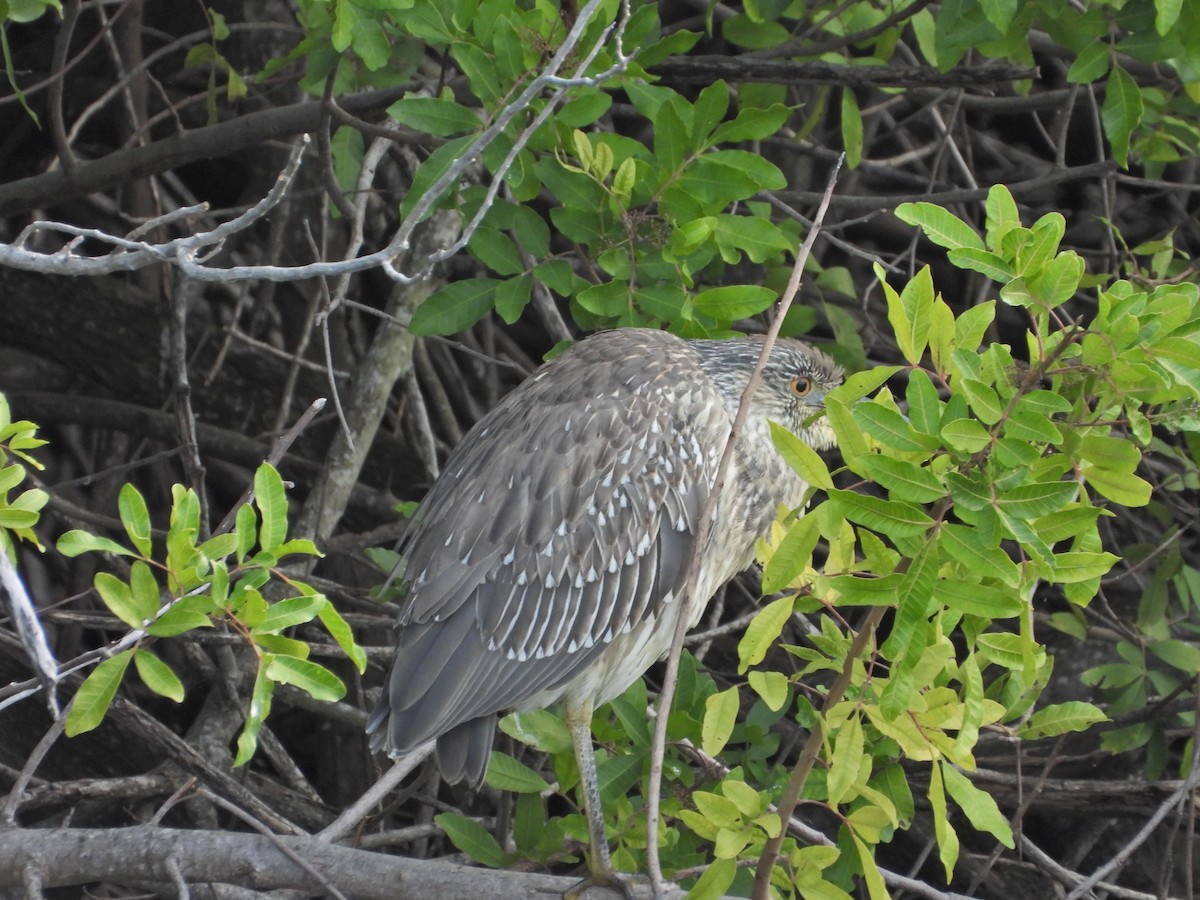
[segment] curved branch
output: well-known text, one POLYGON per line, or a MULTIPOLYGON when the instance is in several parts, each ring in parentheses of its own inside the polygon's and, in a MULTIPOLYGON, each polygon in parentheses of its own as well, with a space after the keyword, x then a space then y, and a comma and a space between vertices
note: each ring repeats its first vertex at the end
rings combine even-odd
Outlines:
MULTIPOLYGON (((140 826, 120 829, 12 829, 0 831, 0 888, 19 888, 30 871, 35 872, 44 888, 107 881, 141 884, 160 884, 173 882, 233 884, 260 891, 281 889, 322 890, 325 886, 290 857, 299 857, 345 894, 366 900, 398 900, 436 896, 441 900, 476 900, 481 896, 500 898, 558 897, 578 882, 576 878, 475 868, 454 864, 387 856, 325 843, 314 838, 269 836, 140 826)), ((617 891, 595 888, 595 898, 620 897, 617 891)))
MULTIPOLYGON (((146 145, 117 151, 90 162, 81 162, 70 171, 57 170, 0 185, 0 216, 16 215, 72 197, 111 189, 117 185, 163 172, 197 160, 222 157, 270 139, 286 138, 313 131, 320 121, 322 102, 315 100, 245 114, 226 122, 186 131, 146 145)), ((357 94, 338 100, 342 109, 357 114, 385 108, 414 89, 407 85, 357 94)), ((394 140, 426 144, 425 136, 396 127, 389 136, 394 140)))
POLYGON ((650 68, 650 73, 676 83, 711 83, 718 79, 787 84, 825 84, 861 88, 872 86, 937 88, 991 88, 1007 82, 1039 78, 1037 68, 997 64, 974 67, 963 67, 944 72, 917 66, 861 66, 815 62, 796 63, 748 57, 693 56, 669 58, 650 68))

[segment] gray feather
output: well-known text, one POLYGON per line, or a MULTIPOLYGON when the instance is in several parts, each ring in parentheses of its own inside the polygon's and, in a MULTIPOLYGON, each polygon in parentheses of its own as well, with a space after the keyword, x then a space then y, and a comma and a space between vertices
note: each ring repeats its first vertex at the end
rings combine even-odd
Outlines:
MULTIPOLYGON (((447 777, 481 778, 496 714, 580 688, 614 639, 658 624, 683 587, 698 524, 741 393, 761 347, 755 340, 686 342, 660 331, 624 330, 584 340, 534 375, 477 424, 446 461, 443 474, 422 503, 404 550, 407 592, 400 606, 397 658, 369 727, 374 747, 399 755, 438 736, 439 758, 447 777)), ((753 401, 757 414, 738 443, 734 472, 755 481, 742 498, 731 483, 710 543, 712 574, 724 582, 752 559, 754 540, 766 529, 780 502, 798 502, 803 486, 764 440, 767 417, 799 430, 841 374, 829 359, 797 342, 782 342, 753 401), (811 402, 801 403, 788 387, 798 373, 815 381, 811 402)), ((820 423, 801 435, 816 447, 829 445, 828 428, 820 423)), ((612 694, 614 678, 629 683, 641 672, 617 671, 600 690, 612 694)), ((645 651, 653 659, 662 641, 657 635, 645 651)))

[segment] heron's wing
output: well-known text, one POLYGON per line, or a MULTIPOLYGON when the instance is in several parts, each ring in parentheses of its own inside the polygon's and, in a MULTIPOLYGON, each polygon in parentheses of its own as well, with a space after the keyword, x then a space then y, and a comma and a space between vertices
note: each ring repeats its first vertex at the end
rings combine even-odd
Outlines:
POLYGON ((442 620, 469 603, 486 649, 520 661, 602 644, 660 612, 658 606, 677 595, 691 554, 696 523, 710 488, 729 427, 728 410, 683 343, 662 333, 620 333, 607 342, 593 339, 519 388, 477 426, 447 463, 443 475, 423 503, 406 556, 407 596, 401 624, 442 620), (629 341, 642 342, 632 354, 629 341))

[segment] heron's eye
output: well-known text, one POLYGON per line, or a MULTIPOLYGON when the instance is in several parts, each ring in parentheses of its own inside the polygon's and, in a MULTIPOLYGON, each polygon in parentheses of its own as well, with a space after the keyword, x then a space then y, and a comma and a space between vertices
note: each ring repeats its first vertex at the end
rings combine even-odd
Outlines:
POLYGON ((801 398, 805 397, 811 392, 813 385, 812 380, 806 376, 795 376, 789 383, 790 389, 794 395, 801 398))

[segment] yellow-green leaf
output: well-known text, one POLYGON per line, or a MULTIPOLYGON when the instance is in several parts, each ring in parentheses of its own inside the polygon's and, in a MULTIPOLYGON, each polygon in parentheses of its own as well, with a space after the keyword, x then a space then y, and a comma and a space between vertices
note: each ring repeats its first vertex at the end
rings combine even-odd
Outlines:
POLYGON ((740 705, 737 687, 732 687, 728 689, 709 696, 706 701, 706 709, 701 733, 702 737, 701 746, 705 753, 714 757, 720 754, 732 733, 740 705))
POLYGON ((65 723, 65 733, 69 738, 92 730, 100 724, 109 708, 133 655, 133 650, 127 650, 99 663, 79 688, 65 723))
POLYGON ((155 693, 179 703, 183 701, 185 694, 183 684, 170 667, 157 656, 144 648, 138 648, 135 653, 134 660, 139 676, 145 685, 155 693))
POLYGON ((941 767, 946 790, 963 812, 976 830, 991 834, 1005 846, 1014 849, 1014 840, 1011 828, 992 797, 975 786, 970 780, 951 765, 946 764, 941 767))
POLYGON ((753 619, 738 644, 739 661, 739 674, 744 674, 748 668, 761 662, 765 656, 767 651, 779 637, 793 610, 794 602, 793 597, 785 596, 773 601, 763 608, 753 619))

